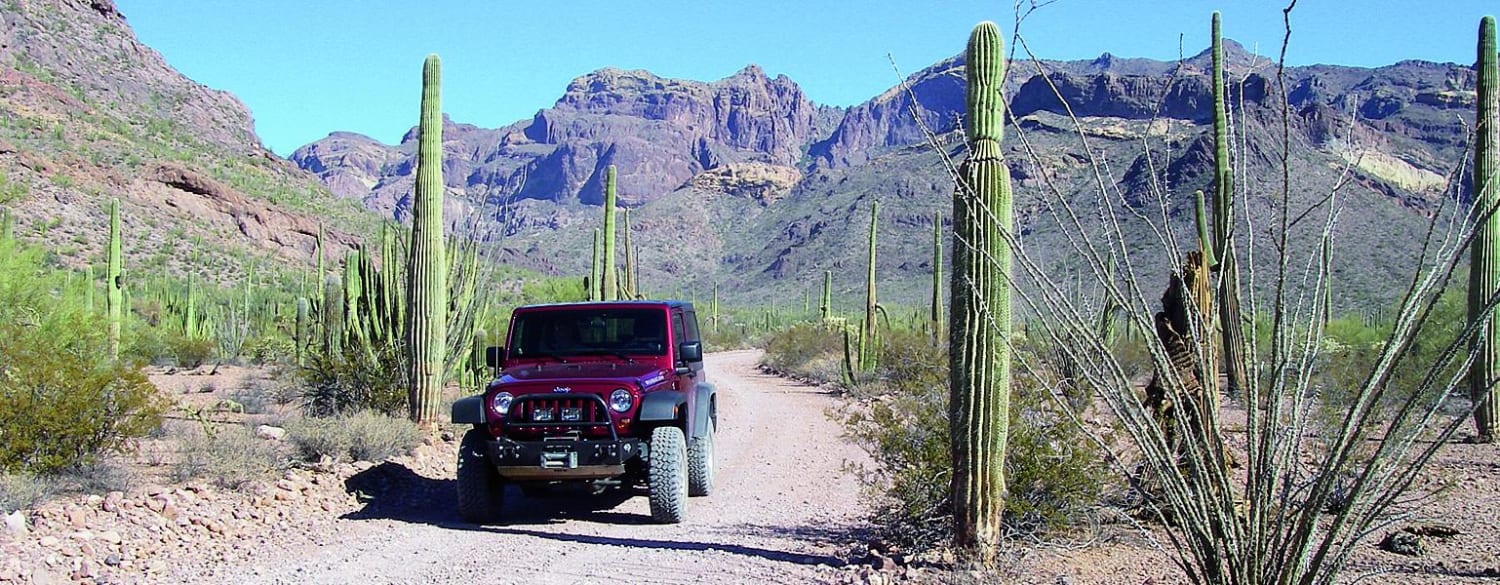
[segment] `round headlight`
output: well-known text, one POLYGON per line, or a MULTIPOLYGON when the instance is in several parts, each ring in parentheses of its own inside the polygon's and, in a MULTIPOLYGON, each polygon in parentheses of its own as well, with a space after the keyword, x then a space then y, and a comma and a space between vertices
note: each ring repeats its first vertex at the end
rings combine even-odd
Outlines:
POLYGON ((501 392, 494 396, 491 406, 493 410, 497 415, 506 415, 514 397, 508 392, 501 392))
POLYGON ((633 398, 630 392, 624 388, 620 388, 613 391, 610 396, 609 403, 611 409, 617 412, 625 412, 629 410, 633 404, 633 398))

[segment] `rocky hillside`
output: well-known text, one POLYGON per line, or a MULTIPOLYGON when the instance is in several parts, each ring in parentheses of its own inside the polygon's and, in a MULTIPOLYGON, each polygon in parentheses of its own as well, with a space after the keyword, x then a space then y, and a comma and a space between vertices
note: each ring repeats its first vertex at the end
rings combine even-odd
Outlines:
POLYGON ((114 196, 122 199, 128 270, 186 270, 229 279, 247 264, 307 260, 319 220, 328 221, 333 240, 352 244, 355 233, 377 221, 373 214, 328 195, 328 190, 295 166, 265 150, 255 134, 250 113, 235 96, 194 83, 167 65, 159 54, 139 42, 111 0, 27 0, 0 4, 0 169, 4 178, 0 204, 14 213, 19 238, 47 241, 67 263, 98 262, 106 222, 105 203, 114 196))
MULTIPOLYGON (((553 272, 583 274, 587 256, 555 251, 586 248, 597 219, 598 177, 606 164, 620 165, 622 199, 635 209, 633 229, 655 294, 705 294, 716 280, 745 300, 796 299, 834 269, 838 288, 852 292, 861 287, 862 250, 870 201, 885 205, 879 272, 898 303, 923 298, 932 211, 950 214, 952 182, 925 132, 930 130, 946 154, 961 158, 962 56, 939 62, 864 103, 845 110, 815 106, 786 78, 769 79, 755 66, 715 83, 662 79, 645 72, 599 71, 574 80, 554 106, 497 131, 455 124, 448 140, 450 186, 475 201, 520 196, 507 215, 511 259, 553 272)), ((1410 273, 1427 220, 1440 206, 1448 176, 1462 159, 1473 98, 1473 73, 1465 66, 1411 61, 1374 69, 1319 65, 1286 70, 1293 200, 1311 205, 1350 172, 1339 199, 1344 208, 1336 234, 1336 302, 1347 310, 1389 304, 1400 286, 1388 275, 1410 273)), ((1006 134, 1021 226, 1037 258, 1064 274, 1071 264, 1042 194, 1054 188, 1083 209, 1104 204, 1140 211, 1164 206, 1176 231, 1190 229, 1191 192, 1209 186, 1211 97, 1207 51, 1180 63, 1104 56, 1090 61, 1015 63, 1006 85, 1016 129, 1006 134), (1103 166, 1104 194, 1087 162, 1089 150, 1103 166), (1037 159, 1028 160, 1019 138, 1025 135, 1037 159)), ((1226 42, 1237 128, 1244 138, 1243 183, 1253 221, 1266 226, 1278 206, 1281 112, 1275 63, 1226 42)), ((340 194, 396 214, 410 186, 412 141, 389 147, 360 136, 338 133, 300 149, 292 160, 318 174, 340 194)), ((1127 221, 1121 230, 1144 246, 1155 233, 1146 221, 1127 221)), ((1161 272, 1165 258, 1151 258, 1141 268, 1148 273, 1161 272)))
MULTIPOLYGON (((449 122, 445 129, 445 179, 451 191, 474 203, 496 198, 529 199, 598 205, 602 200, 602 172, 610 163, 618 166, 621 203, 638 206, 683 186, 703 172, 741 163, 780 167, 775 173, 795 172, 808 144, 827 136, 841 111, 814 105, 788 77, 768 78, 759 67, 752 65, 731 76, 712 83, 662 78, 645 71, 599 70, 573 80, 556 103, 527 120, 494 130, 449 122)), ((290 160, 321 177, 339 196, 360 199, 369 207, 404 218, 404 199, 412 189, 416 138, 413 130, 396 146, 387 146, 360 135, 340 132, 296 150, 290 160)))

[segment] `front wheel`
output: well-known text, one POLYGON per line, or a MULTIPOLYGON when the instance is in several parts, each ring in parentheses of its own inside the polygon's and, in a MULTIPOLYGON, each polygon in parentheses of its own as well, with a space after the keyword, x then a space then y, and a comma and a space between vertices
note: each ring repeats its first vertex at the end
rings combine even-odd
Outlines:
POLYGON ((685 519, 688 493, 688 473, 686 440, 681 429, 669 426, 654 429, 651 435, 649 457, 649 497, 651 514, 654 520, 663 523, 680 523, 685 519))
POLYGON ((711 494, 714 484, 715 471, 714 458, 715 424, 711 418, 707 423, 706 433, 702 437, 694 438, 689 442, 688 451, 689 468, 688 483, 690 496, 706 496, 711 494))
POLYGON ((498 472, 486 461, 485 448, 490 436, 485 430, 475 428, 467 432, 460 445, 456 473, 457 495, 457 510, 461 519, 467 522, 479 524, 496 521, 500 518, 503 505, 504 483, 498 472))

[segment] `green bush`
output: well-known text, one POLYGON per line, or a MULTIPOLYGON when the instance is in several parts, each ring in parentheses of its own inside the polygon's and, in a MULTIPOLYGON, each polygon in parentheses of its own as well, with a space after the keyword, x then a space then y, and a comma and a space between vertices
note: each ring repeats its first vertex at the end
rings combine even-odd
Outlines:
MULTIPOLYGON (((850 399, 833 412, 853 441, 871 455, 873 464, 856 469, 874 505, 873 518, 889 542, 917 548, 926 547, 949 538, 951 517, 949 502, 951 474, 948 407, 948 359, 946 343, 934 345, 930 333, 912 330, 883 330, 877 372, 851 389, 850 399)), ((1042 368, 1039 376, 1018 375, 1013 389, 1006 471, 1010 493, 1006 503, 1006 527, 1014 533, 1036 534, 1073 525, 1099 504, 1104 489, 1101 454, 1074 422, 1064 390, 1049 368, 1042 368)), ((804 357, 817 345, 805 341, 806 332, 777 335, 768 349, 768 360, 808 361, 842 359, 842 340, 824 345, 821 357, 804 357)), ((1037 348, 1022 348, 1022 358, 1038 364, 1044 361, 1037 348)))
POLYGON ((158 425, 166 404, 138 366, 109 359, 104 324, 83 307, 82 299, 57 292, 68 292, 63 273, 44 267, 40 252, 0 241, 0 472, 25 471, 40 474, 50 474, 91 464, 103 453, 118 450, 131 438, 143 436, 158 425))
POLYGON ((315 462, 325 457, 353 461, 379 461, 408 452, 421 442, 421 433, 414 423, 406 419, 368 411, 362 411, 350 415, 334 417, 306 417, 289 422, 286 426, 288 438, 297 449, 299 457, 306 461, 315 462))
POLYGON ((373 357, 357 350, 309 354, 301 371, 303 381, 302 408, 305 414, 315 417, 324 417, 344 415, 366 410, 373 410, 390 415, 405 414, 408 395, 401 353, 395 346, 378 351, 373 357))
POLYGON ((776 370, 822 383, 834 383, 839 381, 842 354, 828 352, 830 348, 842 348, 843 335, 841 330, 818 323, 800 323, 769 335, 766 341, 765 363, 776 370))

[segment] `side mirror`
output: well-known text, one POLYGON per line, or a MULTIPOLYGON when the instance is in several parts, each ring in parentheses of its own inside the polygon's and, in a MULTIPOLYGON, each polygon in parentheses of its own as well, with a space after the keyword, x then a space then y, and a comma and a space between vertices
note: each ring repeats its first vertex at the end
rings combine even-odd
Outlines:
POLYGON ((505 347, 491 346, 486 348, 486 365, 493 368, 497 368, 503 366, 505 347))
POLYGON ((699 362, 703 360, 702 349, 701 342, 685 342, 678 345, 678 359, 685 362, 699 362))

